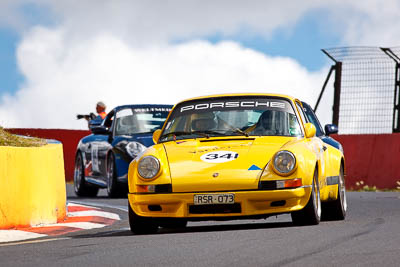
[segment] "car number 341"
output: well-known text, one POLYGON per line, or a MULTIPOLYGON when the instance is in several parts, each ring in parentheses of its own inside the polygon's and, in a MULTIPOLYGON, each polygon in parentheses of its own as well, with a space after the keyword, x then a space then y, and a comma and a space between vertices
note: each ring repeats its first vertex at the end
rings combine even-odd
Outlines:
POLYGON ((234 203, 234 194, 198 194, 194 195, 194 203, 195 205, 214 204, 230 204, 234 203))
POLYGON ((202 161, 210 163, 222 163, 234 160, 238 158, 239 156, 239 154, 235 152, 229 151, 213 151, 215 152, 210 152, 202 155, 200 158, 202 161))

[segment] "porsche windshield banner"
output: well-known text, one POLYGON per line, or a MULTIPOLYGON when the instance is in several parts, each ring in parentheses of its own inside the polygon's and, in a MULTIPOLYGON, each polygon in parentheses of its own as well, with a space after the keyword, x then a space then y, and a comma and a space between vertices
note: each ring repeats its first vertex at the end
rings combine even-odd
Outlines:
POLYGON ((268 109, 285 111, 293 114, 293 110, 291 106, 288 101, 283 100, 279 99, 257 98, 249 99, 238 98, 234 99, 225 99, 216 99, 205 101, 192 101, 184 103, 178 106, 176 110, 178 114, 176 115, 180 116, 184 114, 201 113, 201 112, 218 111, 241 110, 266 110, 268 109))

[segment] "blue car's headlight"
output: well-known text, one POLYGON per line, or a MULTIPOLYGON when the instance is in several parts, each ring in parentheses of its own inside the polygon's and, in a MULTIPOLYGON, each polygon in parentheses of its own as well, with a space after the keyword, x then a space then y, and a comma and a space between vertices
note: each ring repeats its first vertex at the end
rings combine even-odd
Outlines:
POLYGON ((272 162, 273 162, 273 169, 279 174, 285 176, 291 174, 294 170, 296 166, 296 159, 293 153, 289 151, 283 150, 278 152, 274 155, 272 162))
POLYGON ((142 158, 141 158, 138 164, 138 172, 141 177, 145 179, 151 179, 155 177, 159 172, 160 168, 160 164, 158 159, 153 156, 146 156, 142 158))
POLYGON ((144 151, 147 147, 142 144, 138 142, 132 141, 134 142, 131 142, 127 143, 125 147, 128 154, 133 158, 134 158, 139 154, 144 151))

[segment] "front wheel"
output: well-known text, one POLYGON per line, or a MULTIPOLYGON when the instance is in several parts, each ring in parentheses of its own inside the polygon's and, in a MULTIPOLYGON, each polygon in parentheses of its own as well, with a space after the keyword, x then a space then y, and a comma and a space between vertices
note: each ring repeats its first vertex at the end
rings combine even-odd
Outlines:
POLYGON ((107 159, 107 167, 106 171, 107 181, 107 192, 109 197, 114 198, 118 197, 123 196, 121 185, 118 183, 117 178, 115 166, 115 158, 113 153, 110 153, 110 154, 107 159))
POLYGON ((135 234, 152 234, 156 233, 158 229, 158 225, 154 219, 140 216, 135 213, 132 209, 130 205, 130 203, 128 203, 128 207, 129 223, 131 232, 135 234))
POLYGON ((314 174, 312 185, 312 191, 309 200, 307 204, 302 210, 296 211, 291 213, 292 220, 295 225, 315 225, 319 224, 321 217, 321 204, 319 187, 318 178, 318 171, 319 170, 315 169, 314 174))
POLYGON ((97 187, 93 186, 87 184, 85 180, 84 167, 82 155, 79 151, 75 159, 74 176, 74 190, 77 196, 84 197, 95 197, 97 194, 99 189, 97 187))

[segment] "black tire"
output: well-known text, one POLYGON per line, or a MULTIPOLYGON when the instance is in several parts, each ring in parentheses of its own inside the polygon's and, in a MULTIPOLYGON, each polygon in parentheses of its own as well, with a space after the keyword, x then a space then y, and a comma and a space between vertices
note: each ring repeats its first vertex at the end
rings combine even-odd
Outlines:
POLYGON ((156 221, 154 219, 140 216, 135 213, 132 209, 130 205, 130 203, 128 203, 129 217, 129 223, 131 232, 135 234, 153 234, 157 232, 158 230, 158 225, 156 221))
POLYGON ((93 197, 97 196, 99 188, 96 187, 88 184, 85 180, 84 168, 82 156, 80 152, 78 152, 76 158, 75 158, 74 179, 74 190, 77 196, 84 197, 93 197))
POLYGON ((314 174, 312 185, 312 191, 310 195, 310 198, 306 206, 302 210, 296 211, 291 213, 292 220, 295 225, 316 225, 320 223, 321 217, 321 204, 319 187, 318 178, 318 171, 319 170, 315 169, 314 174))
POLYGON ((160 222, 160 226, 164 228, 169 228, 173 229, 180 228, 185 228, 187 225, 187 220, 179 218, 172 218, 170 219, 165 219, 161 221, 160 222))
POLYGON ((347 202, 345 184, 344 173, 343 166, 341 166, 339 175, 338 188, 338 195, 336 200, 335 201, 327 202, 323 203, 322 208, 322 219, 325 220, 344 220, 346 216, 347 208, 347 202))
POLYGON ((109 197, 114 198, 121 197, 125 195, 122 186, 118 183, 117 178, 115 166, 115 158, 113 153, 110 153, 107 159, 107 165, 106 172, 107 178, 106 176, 107 182, 107 192, 109 197))

